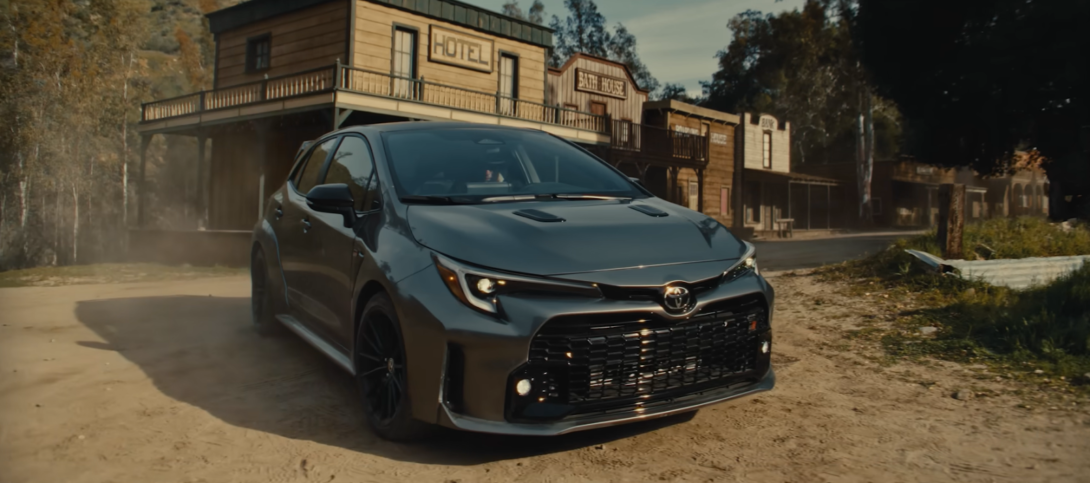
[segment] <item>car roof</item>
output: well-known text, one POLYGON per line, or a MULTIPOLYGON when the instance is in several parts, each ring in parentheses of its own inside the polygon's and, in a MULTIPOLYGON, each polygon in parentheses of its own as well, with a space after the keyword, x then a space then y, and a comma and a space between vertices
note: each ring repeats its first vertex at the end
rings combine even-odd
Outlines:
POLYGON ((423 122, 397 122, 352 126, 340 129, 336 133, 354 132, 372 134, 387 132, 410 131, 418 130, 423 131, 427 130, 446 129, 454 128, 459 129, 473 129, 519 131, 538 131, 538 130, 506 126, 487 124, 460 122, 442 122, 425 121, 423 122))

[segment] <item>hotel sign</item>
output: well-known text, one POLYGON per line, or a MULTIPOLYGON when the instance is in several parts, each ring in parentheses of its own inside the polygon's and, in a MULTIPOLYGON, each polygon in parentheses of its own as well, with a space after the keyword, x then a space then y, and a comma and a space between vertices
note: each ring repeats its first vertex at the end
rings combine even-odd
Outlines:
POLYGON ((576 90, 624 99, 628 97, 628 83, 624 80, 611 77, 577 68, 576 71, 576 90))
POLYGON ((437 62, 489 73, 493 72, 493 62, 494 42, 488 39, 455 31, 434 25, 430 25, 430 36, 429 61, 437 62))

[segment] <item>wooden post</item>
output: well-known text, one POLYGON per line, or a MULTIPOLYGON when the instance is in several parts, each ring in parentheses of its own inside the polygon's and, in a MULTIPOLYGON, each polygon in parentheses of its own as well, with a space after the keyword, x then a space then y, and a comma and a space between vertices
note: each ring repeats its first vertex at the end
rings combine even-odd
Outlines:
POLYGON ((704 213, 704 169, 699 169, 701 170, 697 170, 698 186, 698 210, 700 213, 704 213))
POLYGON ((734 131, 735 139, 732 181, 733 188, 732 195, 732 202, 733 210, 732 225, 735 230, 735 234, 741 236, 744 231, 745 222, 744 205, 744 142, 746 119, 747 115, 743 112, 741 122, 736 126, 734 131))
POLYGON ((832 209, 831 204, 831 186, 826 184, 827 190, 827 197, 826 212, 827 218, 827 230, 831 230, 831 213, 832 209))
POLYGON ((265 202, 265 185, 267 168, 269 163, 267 158, 268 152, 268 148, 267 144, 269 139, 270 121, 266 119, 255 121, 257 144, 257 159, 258 189, 258 212, 257 220, 263 219, 263 213, 265 202))
POLYGON ((962 247, 962 235, 964 226, 965 184, 942 184, 939 191, 939 214, 938 241, 943 250, 943 257, 947 259, 959 259, 963 258, 962 247))
POLYGON ((205 150, 207 137, 204 130, 198 130, 197 137, 197 195, 196 204, 198 220, 198 227, 207 227, 207 215, 205 169, 205 150))
POLYGON ((811 189, 812 185, 807 183, 807 226, 807 230, 811 230, 811 212, 812 214, 811 208, 812 202, 811 189))
POLYGON ((137 225, 140 229, 145 227, 146 215, 147 209, 146 204, 147 196, 146 173, 147 150, 154 135, 141 136, 140 157, 140 162, 138 174, 138 200, 137 225))

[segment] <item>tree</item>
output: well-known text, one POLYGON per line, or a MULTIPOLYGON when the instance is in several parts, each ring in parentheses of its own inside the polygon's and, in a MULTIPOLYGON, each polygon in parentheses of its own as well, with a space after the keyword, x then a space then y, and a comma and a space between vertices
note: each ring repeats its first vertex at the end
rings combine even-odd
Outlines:
POLYGON ((564 4, 570 15, 563 20, 554 15, 549 25, 555 32, 554 36, 555 44, 550 64, 558 68, 567 58, 576 53, 583 53, 601 57, 607 57, 609 53, 610 34, 607 29, 605 17, 601 14, 593 0, 565 0, 564 4))
POLYGON ((853 35, 864 65, 873 75, 879 93, 897 102, 905 117, 908 151, 926 161, 949 166, 968 166, 984 174, 1008 171, 1019 150, 1035 150, 1047 160, 1044 165, 1051 183, 1053 217, 1074 216, 1078 203, 1084 203, 1083 217, 1090 214, 1090 164, 1079 144, 1080 126, 1090 126, 1090 100, 1086 94, 1090 79, 1090 36, 1085 35, 1085 20, 1090 17, 1090 2, 1003 0, 980 0, 971 2, 859 0, 858 8, 852 10, 853 35))
POLYGON ((139 106, 138 89, 127 89, 139 72, 134 55, 145 34, 143 28, 149 5, 143 0, 89 0, 81 2, 62 0, 18 0, 4 4, 0 13, 0 52, 10 53, 10 62, 0 62, 0 115, 12 120, 0 133, 0 171, 11 175, 0 177, 0 193, 15 192, 19 222, 14 230, 0 234, 0 269, 44 263, 77 263, 117 245, 105 241, 118 238, 119 199, 122 195, 127 140, 139 106))
POLYGON ((540 0, 534 0, 528 12, 524 14, 518 4, 518 0, 508 0, 502 7, 502 13, 515 18, 528 21, 540 25, 544 23, 544 6, 540 0))
POLYGON ((566 18, 562 19, 554 15, 549 25, 554 31, 555 46, 549 63, 554 67, 560 67, 572 54, 581 53, 609 59, 626 65, 641 88, 653 91, 659 88, 659 83, 639 57, 636 38, 619 22, 611 33, 606 26, 606 19, 598 10, 597 6, 593 0, 565 0, 564 4, 569 14, 566 18))
POLYGON ((679 83, 666 83, 662 88, 658 96, 659 100, 675 100, 688 103, 698 104, 701 100, 690 96, 686 87, 679 83))
POLYGON ((614 27, 614 31, 607 44, 608 57, 626 65, 634 78, 641 87, 649 91, 656 91, 659 87, 659 81, 652 75, 647 67, 640 59, 637 52, 637 42, 635 36, 630 33, 621 22, 614 27))

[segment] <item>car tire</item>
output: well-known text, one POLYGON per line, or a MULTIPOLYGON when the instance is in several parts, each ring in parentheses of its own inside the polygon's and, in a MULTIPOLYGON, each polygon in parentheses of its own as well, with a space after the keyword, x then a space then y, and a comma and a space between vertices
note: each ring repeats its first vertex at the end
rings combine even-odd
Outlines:
POLYGON ((253 327, 260 335, 267 336, 279 335, 284 332, 284 326, 275 319, 275 306, 272 299, 270 280, 268 273, 268 267, 263 253, 259 248, 252 258, 251 271, 251 315, 253 327))
POLYGON ((374 432, 382 438, 392 441, 406 442, 420 439, 429 433, 431 426, 413 418, 407 376, 404 343, 399 321, 392 303, 386 293, 379 293, 372 297, 363 310, 360 318, 355 347, 356 381, 368 423, 374 432))

